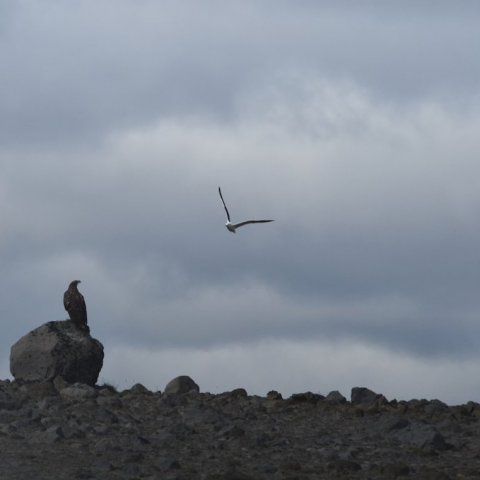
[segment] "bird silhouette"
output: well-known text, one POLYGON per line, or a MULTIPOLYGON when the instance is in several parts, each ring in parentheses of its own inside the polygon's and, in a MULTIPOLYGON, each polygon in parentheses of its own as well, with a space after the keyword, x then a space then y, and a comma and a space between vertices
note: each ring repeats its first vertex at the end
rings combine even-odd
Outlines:
POLYGON ((220 187, 218 188, 219 194, 221 199, 226 213, 227 219, 227 221, 225 225, 228 230, 233 233, 236 233, 236 229, 240 227, 248 224, 263 223, 273 222, 274 220, 269 219, 267 220, 248 220, 238 223, 235 224, 231 223, 230 215, 222 195, 221 189, 220 187))

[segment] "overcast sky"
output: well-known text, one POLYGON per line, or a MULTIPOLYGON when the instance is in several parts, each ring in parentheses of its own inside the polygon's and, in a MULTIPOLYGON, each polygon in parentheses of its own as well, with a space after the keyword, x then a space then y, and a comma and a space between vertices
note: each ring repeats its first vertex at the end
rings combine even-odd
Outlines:
POLYGON ((61 299, 70 280, 81 279, 80 289, 86 298, 92 335, 105 344, 105 362, 98 382, 109 382, 122 389, 139 382, 156 391, 177 375, 189 374, 204 391, 219 392, 238 387, 262 396, 274 388, 285 395, 308 390, 325 394, 338 389, 348 397, 353 386, 366 386, 391 398, 439 398, 450 403, 480 400, 480 61, 480 5, 474 0, 445 1, 167 0, 102 0, 75 2, 64 0, 0 0, 0 262, 0 311, 1 317, 0 378, 9 378, 9 349, 22 335, 48 321, 67 318, 61 299), (220 185, 234 222, 252 218, 274 218, 274 223, 242 227, 235 235, 228 231, 218 189, 220 185))

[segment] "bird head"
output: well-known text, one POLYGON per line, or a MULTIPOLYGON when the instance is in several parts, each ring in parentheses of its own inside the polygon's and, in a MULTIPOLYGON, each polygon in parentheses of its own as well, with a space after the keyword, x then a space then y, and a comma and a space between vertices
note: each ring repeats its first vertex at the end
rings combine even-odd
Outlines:
POLYGON ((82 282, 79 280, 74 280, 70 283, 69 287, 75 287, 80 283, 82 282))

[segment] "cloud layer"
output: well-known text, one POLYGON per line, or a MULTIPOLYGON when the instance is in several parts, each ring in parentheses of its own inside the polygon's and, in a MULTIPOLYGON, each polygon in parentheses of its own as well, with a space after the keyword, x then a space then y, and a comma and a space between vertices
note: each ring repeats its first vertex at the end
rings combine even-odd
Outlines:
POLYGON ((477 62, 471 62, 473 40, 479 35, 471 16, 476 7, 465 1, 455 13, 445 2, 434 16, 418 2, 401 10, 372 3, 361 10, 308 2, 219 3, 130 2, 35 3, 4 3, 0 32, 0 49, 4 55, 0 118, 0 252, 2 263, 0 308, 4 326, 0 374, 8 376, 8 350, 17 338, 45 321, 66 318, 60 299, 70 279, 81 278, 92 331, 106 346, 105 380, 120 384, 143 381, 154 389, 185 369, 198 374, 201 387, 222 390, 242 385, 260 394, 274 387, 285 391, 346 388, 363 383, 395 396, 441 396, 451 401, 465 401, 480 393, 470 376, 479 359, 478 243, 479 169, 477 158, 480 117, 477 62), (257 216, 276 219, 272 224, 246 227, 233 236, 223 227, 224 212, 216 190, 220 184, 234 221, 257 216))

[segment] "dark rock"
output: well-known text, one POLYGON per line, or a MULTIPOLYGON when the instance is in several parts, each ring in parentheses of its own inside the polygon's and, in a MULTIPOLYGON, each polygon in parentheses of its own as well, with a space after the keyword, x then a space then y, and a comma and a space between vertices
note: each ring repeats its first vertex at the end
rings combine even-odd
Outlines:
POLYGON ((434 426, 421 423, 411 423, 409 426, 400 430, 391 432, 392 436, 403 443, 411 445, 428 452, 437 451, 445 451, 452 447, 446 442, 444 437, 434 426))
POLYGON ((93 473, 92 469, 83 467, 81 468, 80 468, 74 473, 74 477, 73 478, 81 480, 88 479, 94 479, 95 477, 94 473, 93 473))
POLYGON ((332 391, 325 397, 326 402, 333 404, 343 404, 347 402, 346 398, 338 391, 332 391))
POLYGON ((64 438, 63 430, 58 424, 54 424, 43 431, 36 432, 29 441, 36 443, 49 444, 57 442, 64 438))
POLYGON ((58 392, 63 389, 71 385, 70 384, 70 383, 65 380, 62 376, 56 376, 53 381, 53 385, 54 387, 57 391, 58 392))
POLYGON ((243 398, 247 398, 248 395, 246 390, 243 388, 239 388, 220 394, 220 396, 229 398, 234 399, 243 398))
POLYGON ((302 393, 292 394, 289 400, 292 403, 310 403, 315 404, 322 400, 326 399, 325 398, 324 396, 319 394, 315 394, 311 392, 304 392, 306 393, 302 393))
POLYGON ((146 387, 139 383, 137 383, 130 388, 129 392, 133 393, 142 394, 152 394, 152 392, 146 388, 146 387))
POLYGON ((434 429, 430 432, 426 432, 418 435, 415 439, 416 444, 421 448, 425 449, 442 450, 446 450, 450 448, 442 434, 434 429))
POLYGON ((95 398, 98 394, 96 390, 92 387, 88 385, 80 383, 75 383, 64 388, 59 391, 60 395, 65 398, 70 399, 95 398))
POLYGON ((367 406, 375 404, 384 403, 388 403, 386 399, 382 394, 378 394, 367 388, 363 387, 354 387, 351 391, 351 403, 354 405, 362 405, 367 406))
POLYGON ((54 386, 51 382, 46 382, 41 381, 37 382, 31 382, 23 384, 20 388, 20 391, 25 393, 28 397, 39 400, 45 397, 56 395, 58 393, 54 386))
POLYGON ((236 438, 241 437, 245 435, 245 430, 239 426, 238 425, 234 425, 233 427, 229 429, 225 432, 225 436, 231 438, 236 438))
POLYGON ((410 474, 411 470, 409 466, 403 463, 389 463, 380 467, 380 473, 382 474, 382 478, 389 479, 396 479, 400 477, 408 476, 410 474))
POLYGON ((258 480, 258 478, 235 469, 231 469, 226 472, 222 473, 214 474, 207 474, 204 480, 258 480))
POLYGON ((70 383, 78 382, 90 385, 95 384, 103 364, 103 345, 87 333, 76 328, 72 321, 53 321, 36 328, 20 339, 12 346, 10 357, 10 370, 15 379, 30 382, 52 381, 56 376, 62 376, 64 380, 70 383))
POLYGON ((166 386, 164 391, 164 395, 169 395, 182 394, 192 392, 199 392, 199 386, 188 376, 178 376, 170 381, 166 386))
MULTIPOLYGON (((424 480, 452 480, 452 477, 443 471, 439 469, 432 467, 423 466, 418 469, 414 477, 424 480)), ((475 475, 469 478, 475 478, 475 475)), ((478 469, 476 473, 478 476, 478 469)))
POLYGON ((177 470, 181 468, 180 462, 177 460, 172 460, 169 464, 167 469, 170 470, 177 470))
POLYGON ((441 415, 449 412, 449 409, 448 405, 443 402, 439 400, 435 399, 436 400, 431 400, 426 406, 425 404, 424 410, 425 414, 432 416, 437 415, 441 415))
POLYGON ((403 417, 391 417, 393 418, 388 417, 384 423, 384 430, 388 432, 400 430, 410 425, 410 421, 406 418, 402 416, 403 417))
POLYGON ((267 397, 265 397, 269 400, 281 400, 283 399, 282 394, 274 390, 267 392, 267 397))
POLYGON ((328 470, 332 470, 339 474, 346 474, 354 472, 361 470, 361 465, 354 461, 348 460, 344 460, 339 458, 329 462, 327 466, 328 470))
POLYGON ((412 399, 406 404, 408 404, 408 408, 411 410, 424 411, 425 407, 429 404, 428 400, 424 399, 412 399))
POLYGON ((255 445, 258 447, 264 448, 268 447, 268 445, 272 443, 273 439, 272 436, 265 432, 261 432, 255 439, 255 445))
POLYGON ((268 412, 274 412, 288 407, 291 404, 288 402, 284 402, 282 396, 279 392, 275 391, 270 391, 267 395, 266 400, 263 404, 261 408, 264 408, 268 412))

